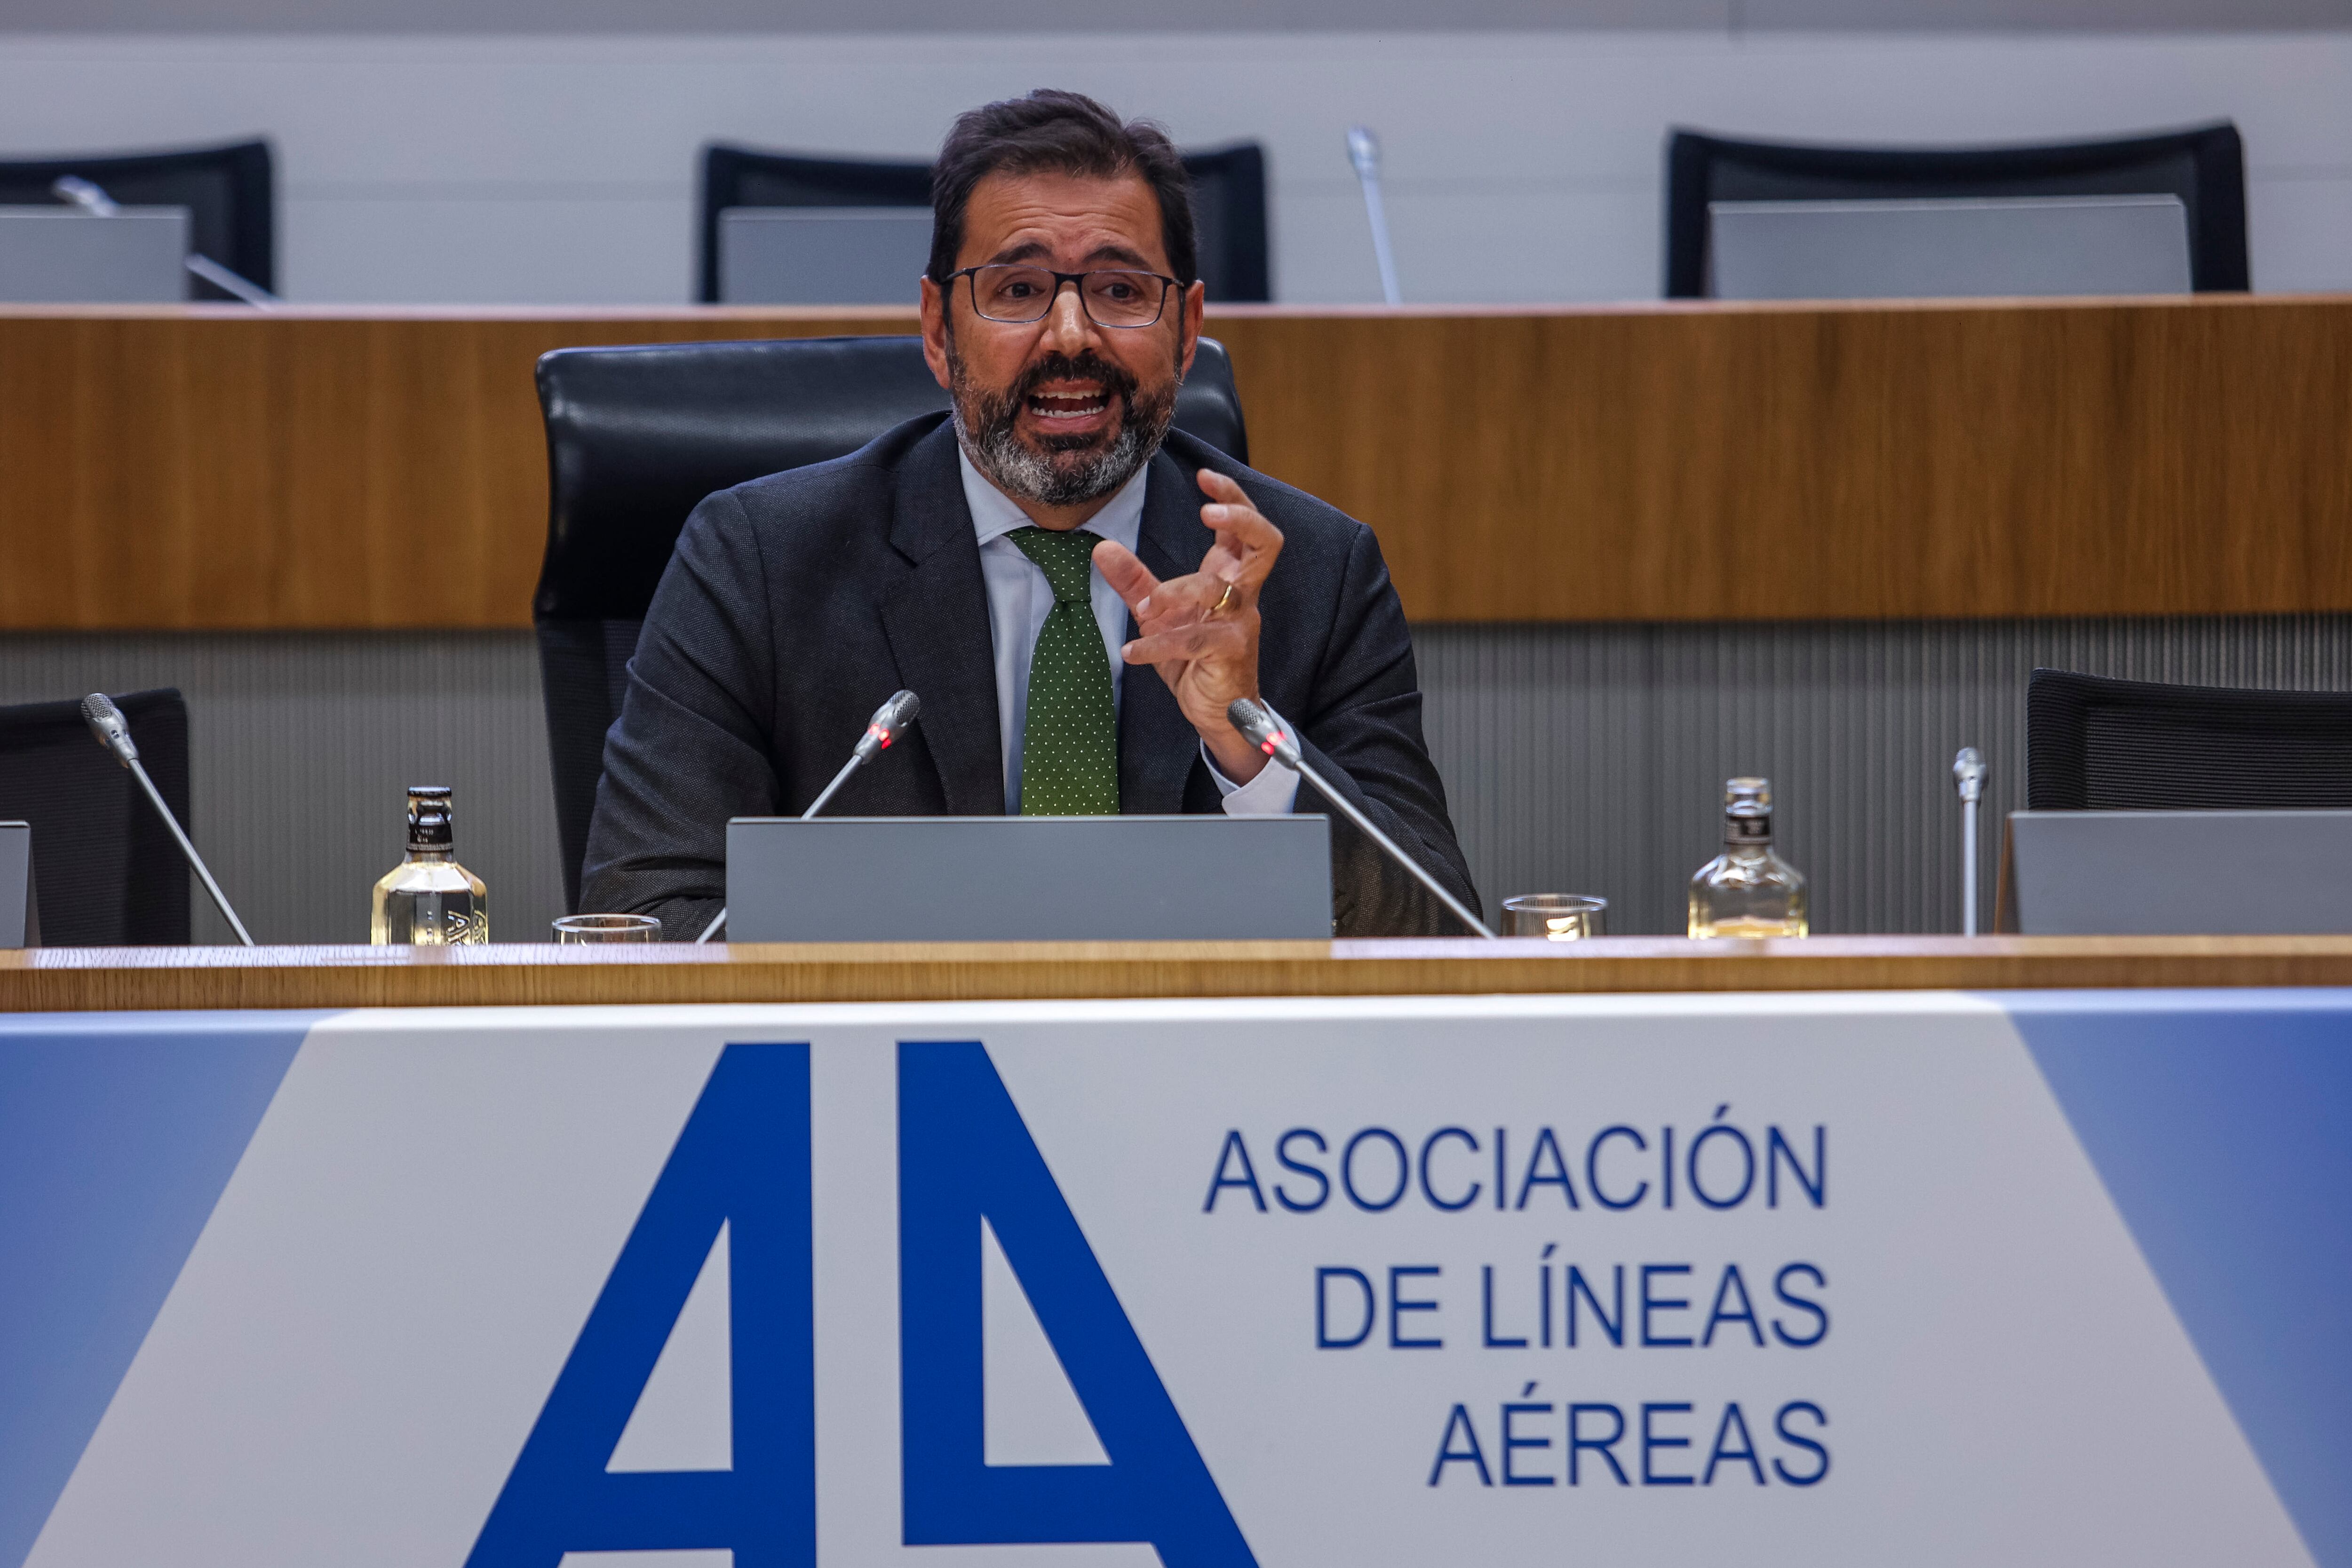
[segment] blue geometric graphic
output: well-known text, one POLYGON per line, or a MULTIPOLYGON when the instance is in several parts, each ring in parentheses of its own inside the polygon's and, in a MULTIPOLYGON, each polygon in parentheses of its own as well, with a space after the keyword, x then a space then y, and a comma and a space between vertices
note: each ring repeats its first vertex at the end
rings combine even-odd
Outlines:
POLYGON ((902 1434, 904 1539, 908 1545, 1149 1542, 1167 1568, 1255 1568, 1255 1560, 987 1053, 979 1042, 901 1042, 898 1052, 902 1434), (992 1467, 985 1462, 982 1218, 994 1232, 1111 1463, 992 1467))
POLYGON ((809 1055, 807 1044, 732 1044, 723 1050, 467 1559, 468 1568, 554 1568, 565 1552, 731 1549, 735 1568, 811 1568, 816 1559, 809 1055), (732 1470, 608 1473, 606 1467, 723 1224, 730 1228, 732 1470))
POLYGON ((322 1012, 129 1013, 0 1016, 0 1565, 23 1563, 147 1333, 310 1027, 322 1012))
POLYGON ((2317 990, 2000 993, 1993 998, 2011 1016, 2314 1557, 2328 1568, 2352 1568, 2352 991, 2317 990))

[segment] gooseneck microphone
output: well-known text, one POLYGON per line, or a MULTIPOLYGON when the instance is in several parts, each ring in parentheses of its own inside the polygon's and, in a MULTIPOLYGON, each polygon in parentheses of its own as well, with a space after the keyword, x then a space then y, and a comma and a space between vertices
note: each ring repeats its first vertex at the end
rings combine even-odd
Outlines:
POLYGON ((1417 879, 1472 931, 1489 940, 1497 939, 1496 933, 1346 797, 1328 781, 1305 759, 1295 740, 1264 706, 1245 697, 1230 704, 1226 715, 1234 727, 1265 755, 1315 786, 1323 797, 1391 858, 1417 879))
MULTIPOLYGON (((802 815, 801 821, 813 820, 856 769, 889 747, 905 728, 914 722, 919 711, 919 700, 912 691, 901 689, 877 709, 847 761, 802 815)), ((695 940, 695 945, 709 944, 727 922, 727 911, 724 907, 695 940)))
POLYGON ((138 748, 131 737, 125 718, 115 704, 103 694, 93 693, 82 699, 81 713, 93 734, 135 778, 171 831, 180 850, 243 946, 251 947, 255 943, 140 761, 138 748))
POLYGON ((1381 149, 1376 134, 1368 127, 1355 126, 1346 133, 1349 161, 1357 172, 1370 229, 1384 302, 1392 307, 1402 303, 1383 202, 1381 172, 1381 149))
POLYGON ((1962 847, 1963 935, 1973 937, 1979 934, 1979 810, 1986 768, 1979 750, 1966 747, 1958 752, 1952 768, 1963 814, 1962 847))

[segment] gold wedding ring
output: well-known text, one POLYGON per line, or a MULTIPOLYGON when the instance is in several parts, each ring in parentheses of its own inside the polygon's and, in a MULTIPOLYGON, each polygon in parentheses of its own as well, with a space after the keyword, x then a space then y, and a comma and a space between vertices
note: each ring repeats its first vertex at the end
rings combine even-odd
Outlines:
POLYGON ((1233 607, 1236 599, 1234 584, 1227 581, 1220 597, 1211 609, 1211 614, 1222 612, 1233 607))

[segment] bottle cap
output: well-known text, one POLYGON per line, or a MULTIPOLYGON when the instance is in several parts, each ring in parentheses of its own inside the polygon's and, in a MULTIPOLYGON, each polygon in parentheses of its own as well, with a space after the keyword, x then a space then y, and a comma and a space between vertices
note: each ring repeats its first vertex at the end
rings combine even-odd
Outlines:
POLYGON ((1726 835, 1735 841, 1753 841, 1768 839, 1770 831, 1771 794, 1769 780, 1755 777, 1739 777, 1727 779, 1725 786, 1726 835))
POLYGON ((451 791, 446 786, 411 787, 407 792, 407 842, 412 850, 449 850, 453 845, 451 791))

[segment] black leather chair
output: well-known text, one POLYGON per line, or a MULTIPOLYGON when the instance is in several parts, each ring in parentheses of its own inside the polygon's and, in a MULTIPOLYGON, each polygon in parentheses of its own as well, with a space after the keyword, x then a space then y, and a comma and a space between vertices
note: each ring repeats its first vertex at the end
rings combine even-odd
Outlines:
MULTIPOLYGON (((913 337, 861 337, 566 349, 542 356, 536 373, 549 443, 551 509, 547 549, 534 602, 568 908, 577 909, 580 873, 607 730, 619 713, 626 671, 648 605, 688 513, 708 494, 770 473, 845 455, 903 420, 949 406, 913 337)), ((1177 426, 1246 463, 1246 432, 1223 346, 1205 338, 1174 411, 1177 426)))
MULTIPOLYGON (((929 163, 815 158, 712 143, 703 149, 699 216, 699 300, 719 302, 718 226, 720 211, 736 206, 929 206, 931 169, 929 163)), ((1262 302, 1271 299, 1269 251, 1264 151, 1258 143, 1248 142, 1182 154, 1193 180, 1199 265, 1208 300, 1223 302, 1262 302)))
POLYGON ((2032 810, 2253 810, 2352 808, 2352 694, 2186 686, 2113 679, 2042 668, 2031 674, 2027 717, 2027 806, 2032 810))
POLYGON ((1671 298, 1706 296, 1709 202, 2134 194, 2177 194, 2188 211, 2192 287, 2198 291, 2244 291, 2250 287, 2242 143, 2235 126, 2223 122, 2181 131, 2115 141, 2053 145, 1937 149, 1870 149, 1738 141, 1677 129, 1668 139, 1664 294, 1671 298))
MULTIPOLYGON (((29 821, 42 941, 47 946, 187 945, 191 936, 191 875, 169 832, 131 775, 92 736, 75 699, 0 707, 0 820, 29 821)), ((116 696, 150 777, 184 822, 190 808, 187 711, 179 690, 167 688, 116 696)))
MULTIPOLYGON (((0 162, 0 205, 53 205, 52 182, 68 174, 87 178, 123 205, 184 205, 191 210, 190 246, 263 288, 275 291, 273 162, 268 143, 257 141, 224 146, 167 152, 74 156, 0 162)), ((233 296, 191 276, 191 298, 228 300, 233 296)))

